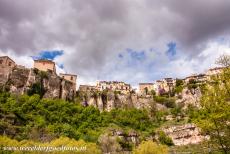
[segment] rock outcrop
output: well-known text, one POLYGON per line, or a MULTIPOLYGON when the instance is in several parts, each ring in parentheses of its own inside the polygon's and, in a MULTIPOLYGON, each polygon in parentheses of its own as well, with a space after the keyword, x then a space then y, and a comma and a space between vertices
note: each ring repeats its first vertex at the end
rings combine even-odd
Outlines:
POLYGON ((162 129, 173 141, 174 144, 180 146, 180 145, 197 144, 208 138, 207 136, 203 136, 200 132, 200 129, 193 124, 184 124, 186 125, 173 126, 166 128, 162 129))
POLYGON ((200 99, 202 95, 201 92, 200 88, 193 89, 189 90, 188 88, 184 88, 181 93, 180 95, 179 93, 178 100, 177 98, 176 103, 183 103, 185 107, 186 108, 189 104, 194 106, 199 107, 200 105, 200 99))
POLYGON ((74 86, 72 83, 58 76, 54 73, 50 72, 41 72, 36 69, 30 69, 16 66, 8 76, 0 76, 0 80, 1 80, 0 86, 4 88, 5 90, 9 90, 11 93, 18 94, 24 94, 28 92, 33 86, 35 84, 39 84, 43 87, 44 91, 44 93, 43 97, 46 98, 52 98, 56 99, 59 98, 67 100, 73 100, 75 95, 74 90, 75 92, 74 86))
POLYGON ((95 107, 99 108, 100 111, 106 110, 107 111, 111 111, 112 109, 116 109, 120 108, 124 109, 125 108, 133 108, 142 109, 146 108, 146 109, 151 107, 151 103, 153 102, 153 98, 151 96, 145 97, 141 97, 134 93, 124 94, 117 94, 116 92, 110 91, 109 91, 105 93, 101 92, 92 91, 90 92, 84 93, 84 96, 82 96, 83 100, 83 104, 87 105, 91 105, 95 107))

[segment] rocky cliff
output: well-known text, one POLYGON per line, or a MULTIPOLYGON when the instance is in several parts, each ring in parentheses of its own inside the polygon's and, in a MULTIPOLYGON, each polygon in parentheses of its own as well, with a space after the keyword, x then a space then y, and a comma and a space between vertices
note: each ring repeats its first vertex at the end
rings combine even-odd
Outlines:
POLYGON ((74 98, 75 92, 74 85, 70 82, 66 80, 63 79, 55 74, 51 72, 42 72, 36 69, 31 69, 20 67, 15 67, 12 71, 8 76, 0 76, 0 80, 1 80, 0 86, 4 89, 16 94, 22 94, 26 93, 32 89, 32 88, 36 88, 36 85, 40 85, 41 89, 42 87, 44 92, 43 97, 46 98, 52 98, 56 99, 59 98, 67 100, 73 100, 74 98))
POLYGON ((187 105, 192 105, 198 107, 200 107, 200 101, 201 95, 202 97, 201 91, 199 87, 194 89, 190 89, 190 91, 186 86, 186 89, 185 87, 179 95, 177 95, 177 98, 176 103, 183 103, 186 109, 189 106, 187 105))
POLYGON ((200 129, 193 124, 184 124, 186 125, 173 126, 165 128, 163 130, 172 140, 175 145, 184 145, 193 144, 197 144, 201 142, 208 137, 203 136, 200 132, 200 129))
POLYGON ((120 108, 124 109, 127 108, 136 108, 138 109, 149 108, 152 102, 153 102, 153 98, 151 96, 145 97, 141 97, 136 94, 132 93, 126 94, 116 94, 115 92, 109 91, 105 93, 101 92, 90 92, 84 93, 84 96, 80 96, 84 99, 83 100, 82 104, 87 105, 91 105, 95 107, 99 108, 100 111, 107 110, 105 111, 109 111, 113 109, 120 108))

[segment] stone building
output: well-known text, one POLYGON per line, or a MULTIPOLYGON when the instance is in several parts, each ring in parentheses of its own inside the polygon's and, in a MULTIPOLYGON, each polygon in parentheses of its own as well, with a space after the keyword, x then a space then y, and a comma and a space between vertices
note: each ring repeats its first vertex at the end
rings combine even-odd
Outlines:
POLYGON ((123 82, 115 81, 100 81, 98 82, 97 82, 96 86, 99 91, 102 91, 107 89, 108 90, 114 91, 118 91, 122 93, 127 93, 131 91, 131 87, 130 84, 127 84, 123 82))
POLYGON ((161 81, 163 81, 163 89, 167 92, 171 91, 174 86, 175 86, 176 82, 176 80, 171 78, 165 78, 161 81))
POLYGON ((209 80, 211 79, 211 76, 216 76, 221 73, 222 73, 222 72, 224 68, 225 67, 217 67, 209 69, 206 73, 208 81, 209 80))
POLYGON ((50 60, 41 59, 39 60, 34 60, 34 68, 35 68, 42 71, 50 71, 54 73, 55 74, 56 74, 56 70, 55 63, 54 62, 50 60))
POLYGON ((176 81, 176 80, 172 78, 165 78, 161 80, 156 80, 153 85, 153 88, 156 93, 156 95, 159 95, 163 93, 173 91, 171 90, 175 87, 176 81))
POLYGON ((96 86, 88 85, 80 85, 79 87, 79 91, 87 92, 88 91, 96 91, 97 89, 97 87, 96 86))
POLYGON ((155 84, 151 83, 139 83, 139 93, 142 94, 146 94, 152 91, 153 89, 154 91, 154 86, 153 85, 155 84))
POLYGON ((16 68, 16 64, 10 57, 6 56, 2 56, 1 58, 0 56, 0 76, 1 80, 0 82, 4 82, 4 80, 7 80, 9 76, 9 75, 12 71, 15 66, 16 68))
POLYGON ((70 74, 66 74, 60 73, 60 77, 61 77, 66 80, 71 82, 72 84, 73 82, 73 90, 74 88, 76 92, 76 88, 77 82, 76 84, 77 79, 77 75, 70 74))
POLYGON ((190 76, 189 76, 184 79, 184 82, 187 84, 192 80, 196 81, 194 82, 202 83, 206 82, 208 79, 208 75, 204 74, 200 74, 196 75, 198 74, 194 74, 190 76))

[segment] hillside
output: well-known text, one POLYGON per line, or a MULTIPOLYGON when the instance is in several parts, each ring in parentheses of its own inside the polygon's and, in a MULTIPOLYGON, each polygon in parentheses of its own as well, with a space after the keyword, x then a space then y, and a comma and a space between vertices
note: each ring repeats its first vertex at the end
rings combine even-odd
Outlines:
POLYGON ((229 104, 229 92, 230 82, 229 67, 225 68, 222 73, 212 77, 208 82, 200 83, 193 80, 186 84, 178 80, 175 89, 170 93, 164 93, 160 96, 155 93, 147 93, 144 95, 140 95, 134 92, 124 94, 116 91, 105 90, 101 91, 95 90, 73 92, 71 83, 59 77, 55 74, 51 72, 45 72, 34 69, 30 69, 15 67, 7 78, 1 78, 0 105, 0 140, 1 146, 6 146, 7 143, 25 146, 27 142, 33 145, 46 145, 55 146, 55 141, 68 145, 68 141, 76 145, 80 145, 93 146, 84 153, 95 151, 105 153, 113 152, 118 153, 137 151, 144 147, 151 150, 155 145, 162 153, 193 152, 197 152, 202 151, 206 154, 209 150, 214 151, 219 151, 225 153, 229 151, 229 119, 230 115, 229 104))

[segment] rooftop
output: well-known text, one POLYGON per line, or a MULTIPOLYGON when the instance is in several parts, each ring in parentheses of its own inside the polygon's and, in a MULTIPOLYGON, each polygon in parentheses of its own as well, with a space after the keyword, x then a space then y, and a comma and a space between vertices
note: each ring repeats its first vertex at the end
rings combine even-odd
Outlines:
POLYGON ((60 75, 70 76, 74 76, 77 77, 77 75, 73 74, 60 73, 60 75))
POLYGON ((14 62, 14 60, 13 60, 8 56, 0 56, 0 58, 7 58, 14 62))
POLYGON ((36 62, 45 62, 54 64, 56 63, 51 60, 43 59, 39 59, 37 60, 33 60, 36 62))
POLYGON ((139 83, 139 85, 153 85, 153 83, 139 83))

